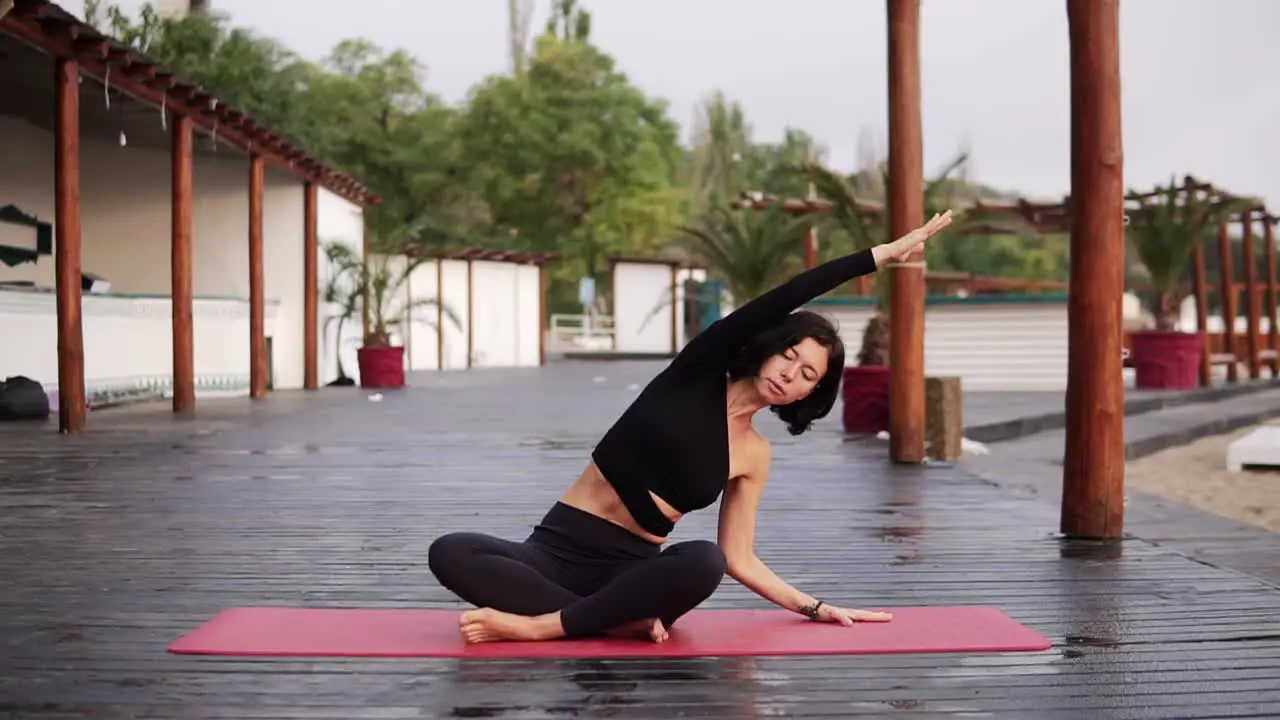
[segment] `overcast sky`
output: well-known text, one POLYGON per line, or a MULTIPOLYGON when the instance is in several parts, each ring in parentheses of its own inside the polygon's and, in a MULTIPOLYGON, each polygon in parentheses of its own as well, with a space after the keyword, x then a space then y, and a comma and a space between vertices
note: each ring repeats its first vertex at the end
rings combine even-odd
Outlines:
MULTIPOLYGON (((829 147, 831 164, 849 170, 855 165, 860 136, 870 133, 883 144, 886 124, 885 1, 868 0, 580 0, 593 14, 593 38, 645 92, 666 99, 687 133, 698 101, 718 88, 742 103, 759 140, 778 139, 787 125, 805 129, 829 147)), ((1273 209, 1280 208, 1280 0, 1123 0, 1121 24, 1123 107, 1127 185, 1140 187, 1188 172, 1235 192, 1264 196, 1273 209)), ((1038 196, 1057 197, 1069 190, 1069 68, 1065 0, 924 0, 922 14, 923 113, 926 175, 938 169, 964 145, 971 149, 976 180, 1038 196)), ((215 9, 313 59, 323 55, 340 39, 361 36, 384 46, 406 48, 426 65, 428 89, 456 102, 484 75, 507 71, 506 0, 212 0, 215 9)), ((551 0, 539 0, 533 31, 542 29, 551 0)), ((136 10, 143 0, 122 0, 125 9, 136 10)), ((82 2, 69 0, 67 10, 82 12, 82 2)))

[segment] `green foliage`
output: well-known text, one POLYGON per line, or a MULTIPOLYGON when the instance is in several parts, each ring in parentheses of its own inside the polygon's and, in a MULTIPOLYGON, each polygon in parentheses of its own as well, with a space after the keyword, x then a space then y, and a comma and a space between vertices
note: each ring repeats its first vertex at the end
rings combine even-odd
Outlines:
POLYGON ((615 69, 612 59, 574 34, 567 40, 550 31, 539 38, 521 76, 491 76, 472 91, 458 128, 463 162, 476 184, 496 226, 518 236, 527 249, 563 252, 570 261, 555 268, 551 276, 553 297, 568 298, 578 276, 600 277, 611 254, 651 254, 667 243, 681 216, 682 199, 675 186, 680 155, 677 125, 668 118, 665 104, 648 98, 615 69))
POLYGON ((795 217, 776 209, 731 211, 724 208, 715 208, 706 215, 699 226, 687 226, 680 229, 691 259, 707 269, 710 274, 724 279, 725 288, 739 305, 780 284, 797 271, 810 219, 803 217, 795 217))

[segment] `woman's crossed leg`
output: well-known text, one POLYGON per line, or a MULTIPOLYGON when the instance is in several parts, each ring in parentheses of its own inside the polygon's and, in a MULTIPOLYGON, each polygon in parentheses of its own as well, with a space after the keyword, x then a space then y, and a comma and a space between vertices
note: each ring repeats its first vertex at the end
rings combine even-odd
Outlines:
POLYGON ((612 572, 602 575, 581 595, 564 586, 573 585, 581 588, 583 577, 562 577, 575 569, 563 566, 533 544, 515 542, 477 533, 450 533, 434 541, 429 552, 429 566, 442 585, 478 608, 462 614, 461 631, 468 643, 501 640, 543 640, 608 635, 638 635, 661 642, 672 624, 715 592, 725 573, 725 559, 718 546, 708 541, 688 541, 670 545, 655 556, 620 562, 612 572))

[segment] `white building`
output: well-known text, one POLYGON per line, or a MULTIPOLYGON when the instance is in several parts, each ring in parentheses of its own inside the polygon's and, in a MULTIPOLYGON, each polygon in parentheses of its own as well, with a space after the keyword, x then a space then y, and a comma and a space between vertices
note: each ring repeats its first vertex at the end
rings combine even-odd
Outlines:
MULTIPOLYGON (((273 389, 316 389, 338 377, 338 354, 348 377, 356 374, 361 322, 347 323, 339 339, 322 298, 329 271, 322 246, 337 241, 364 256, 364 209, 379 200, 357 181, 325 166, 272 131, 45 0, 24 0, 0 15, 0 335, 0 377, 27 376, 44 385, 65 433, 83 428, 85 406, 123 395, 172 396, 175 411, 191 410, 198 397, 212 392, 259 396, 273 389)), ((408 369, 541 364, 541 258, 473 252, 439 262, 448 304, 464 318, 465 336, 436 338, 434 331, 405 338, 408 369), (422 350, 432 343, 449 355, 429 360, 422 350)), ((416 281, 420 293, 430 285, 424 277, 416 281)))

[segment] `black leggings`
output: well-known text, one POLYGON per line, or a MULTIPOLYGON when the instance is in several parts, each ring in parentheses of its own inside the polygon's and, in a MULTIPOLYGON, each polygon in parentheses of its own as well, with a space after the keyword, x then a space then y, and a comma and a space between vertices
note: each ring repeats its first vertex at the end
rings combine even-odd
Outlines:
POLYGON ((662 548, 605 519, 557 502, 525 541, 519 543, 479 533, 457 532, 438 537, 429 547, 428 566, 441 584, 470 604, 526 616, 561 612, 561 624, 567 637, 591 636, 633 621, 658 617, 666 628, 715 592, 726 571, 725 556, 715 543, 689 540, 662 548))

